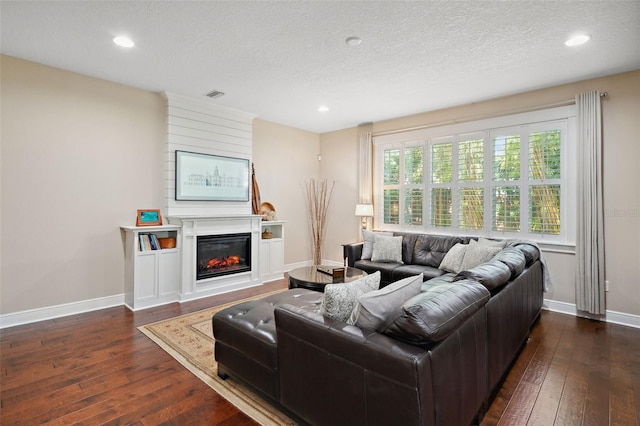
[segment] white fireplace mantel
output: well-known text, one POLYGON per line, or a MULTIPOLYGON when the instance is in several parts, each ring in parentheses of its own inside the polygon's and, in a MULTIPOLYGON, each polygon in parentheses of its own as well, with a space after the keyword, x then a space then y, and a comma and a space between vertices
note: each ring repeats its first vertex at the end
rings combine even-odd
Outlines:
POLYGON ((261 215, 238 215, 226 214, 224 215, 176 215, 168 217, 168 223, 182 227, 181 238, 182 255, 181 266, 180 301, 184 301, 233 291, 261 284, 259 267, 260 263, 261 215), (251 271, 243 272, 236 274, 220 276, 196 281, 196 245, 198 236, 230 234, 251 232, 251 271))

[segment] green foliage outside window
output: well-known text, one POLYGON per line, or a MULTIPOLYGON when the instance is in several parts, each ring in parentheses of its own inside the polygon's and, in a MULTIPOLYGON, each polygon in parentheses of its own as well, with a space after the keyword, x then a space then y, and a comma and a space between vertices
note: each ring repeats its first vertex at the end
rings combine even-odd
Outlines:
POLYGON ((514 135, 512 136, 499 136, 494 139, 494 160, 493 169, 495 181, 512 181, 520 179, 520 135, 514 135))
POLYGON ((452 223, 452 193, 451 188, 432 188, 431 193, 431 225, 437 227, 451 227, 452 223))
POLYGON ((397 149, 384 150, 384 185, 393 184, 399 184, 399 171, 400 151, 401 150, 397 149))
POLYGON ((383 196, 384 200, 383 213, 384 217, 383 218, 385 224, 399 224, 399 189, 386 189, 383 196))
POLYGON ((431 150, 431 183, 448 183, 452 182, 452 162, 453 158, 452 143, 441 143, 432 145, 431 150))

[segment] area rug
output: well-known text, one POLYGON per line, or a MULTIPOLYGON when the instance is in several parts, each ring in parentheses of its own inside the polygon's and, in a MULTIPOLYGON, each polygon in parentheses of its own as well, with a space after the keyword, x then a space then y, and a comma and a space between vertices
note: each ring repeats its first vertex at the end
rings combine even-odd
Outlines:
POLYGON ((231 378, 222 381, 217 375, 217 363, 214 358, 214 345, 215 341, 213 337, 211 319, 216 312, 239 303, 260 298, 283 291, 284 290, 264 294, 196 312, 141 326, 138 329, 210 387, 244 413, 260 424, 267 425, 295 425, 295 422, 261 397, 231 378))

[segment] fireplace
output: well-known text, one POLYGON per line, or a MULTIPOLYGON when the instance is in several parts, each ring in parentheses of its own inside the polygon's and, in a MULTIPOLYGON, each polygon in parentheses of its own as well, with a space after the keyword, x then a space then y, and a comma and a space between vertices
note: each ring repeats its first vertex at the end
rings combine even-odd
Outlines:
POLYGON ((251 233, 238 233, 234 234, 215 235, 197 236, 196 276, 196 280, 200 280, 225 275, 234 274, 242 272, 251 271, 251 233))

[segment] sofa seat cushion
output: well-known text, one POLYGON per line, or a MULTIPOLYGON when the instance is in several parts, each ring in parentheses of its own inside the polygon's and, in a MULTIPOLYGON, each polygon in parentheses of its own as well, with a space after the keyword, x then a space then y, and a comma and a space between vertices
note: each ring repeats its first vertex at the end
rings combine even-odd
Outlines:
POLYGON ((421 234, 417 237, 414 250, 413 259, 413 264, 429 266, 436 268, 438 268, 447 252, 456 244, 464 242, 461 238, 453 236, 446 236, 421 234))
POLYGON ((522 251, 516 248, 512 247, 507 247, 499 252, 494 256, 492 260, 499 261, 503 263, 510 269, 511 273, 511 279, 516 277, 525 269, 526 265, 526 259, 522 251))
POLYGON ((462 280, 454 283, 432 286, 407 301, 390 315, 387 319, 386 326, 382 329, 382 333, 414 345, 425 347, 445 339, 451 334, 476 312, 488 302, 491 293, 482 285, 472 280, 462 280))
POLYGON ((392 282, 392 271, 403 264, 399 263, 379 262, 375 262, 368 260, 359 260, 354 263, 354 267, 358 268, 368 273, 368 274, 372 274, 378 271, 381 273, 381 283, 388 283, 392 282))
POLYGON ((505 285, 511 277, 511 270, 503 263, 493 259, 492 261, 484 263, 473 268, 459 273, 454 277, 454 281, 470 279, 477 281, 489 290, 491 291, 505 285))
POLYGON ((435 267, 420 265, 401 265, 391 270, 391 282, 397 281, 401 279, 420 274, 423 274, 424 281, 442 275, 446 272, 435 267))

